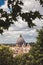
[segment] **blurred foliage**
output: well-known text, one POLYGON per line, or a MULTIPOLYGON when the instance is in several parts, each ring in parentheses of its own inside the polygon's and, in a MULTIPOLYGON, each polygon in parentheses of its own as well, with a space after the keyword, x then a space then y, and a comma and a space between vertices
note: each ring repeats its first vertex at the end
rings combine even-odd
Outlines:
MULTIPOLYGON (((28 25, 30 28, 36 25, 31 21, 36 19, 35 18, 39 17, 38 18, 40 19, 42 15, 38 12, 40 11, 31 12, 33 11, 22 13, 22 6, 25 4, 21 1, 23 0, 8 0, 8 6, 10 13, 9 13, 5 11, 2 10, 4 9, 0 9, 0 33, 2 34, 5 28, 6 29, 8 30, 9 26, 14 23, 13 20, 16 21, 18 21, 17 17, 19 16, 22 17, 23 22, 25 20, 28 24, 28 25), (4 17, 4 21, 3 19, 4 17)), ((43 0, 40 0, 40 2, 43 6, 43 0)))
POLYGON ((8 46, 5 46, 1 45, 0 48, 0 65, 12 65, 13 61, 13 54, 12 50, 10 50, 8 46))
POLYGON ((10 19, 10 14, 6 13, 8 12, 3 11, 3 9, 0 9, 0 33, 4 33, 3 32, 4 29, 8 29, 11 23, 12 24, 13 24, 12 19, 11 17, 10 19))
POLYGON ((36 43, 34 45, 31 49, 30 52, 30 57, 32 57, 31 63, 32 61, 33 65, 42 65, 43 65, 43 28, 39 30, 38 29, 38 34, 36 43), (33 62, 33 60, 34 60, 34 61, 33 62), (35 63, 36 64, 34 64, 34 63, 35 63))
POLYGON ((43 8, 43 0, 40 0, 40 4, 42 5, 43 8))

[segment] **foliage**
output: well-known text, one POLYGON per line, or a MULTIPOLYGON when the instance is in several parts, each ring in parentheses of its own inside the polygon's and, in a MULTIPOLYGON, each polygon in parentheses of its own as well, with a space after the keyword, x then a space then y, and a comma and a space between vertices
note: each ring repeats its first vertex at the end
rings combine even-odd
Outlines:
POLYGON ((13 65, 13 54, 11 50, 10 51, 9 47, 5 46, 1 45, 3 46, 0 46, 0 65, 13 65))
POLYGON ((43 65, 43 28, 38 31, 37 41, 36 42, 30 51, 30 58, 32 58, 31 62, 32 62, 33 65, 43 65))
POLYGON ((40 3, 43 7, 43 0, 40 0, 40 3))
POLYGON ((4 29, 8 29, 11 23, 12 24, 13 24, 12 20, 13 19, 8 17, 11 15, 1 9, 0 10, 0 16, 1 14, 0 19, 0 34, 1 32, 2 34, 4 29), (3 19, 4 19, 4 20, 3 21, 3 19))
POLYGON ((42 48, 43 46, 43 26, 42 29, 38 30, 38 34, 37 41, 36 43, 40 45, 42 48))
MULTIPOLYGON (((2 10, 4 9, 0 9, 0 15, 1 13, 0 20, 0 33, 4 33, 3 32, 4 29, 8 29, 11 23, 12 24, 14 23, 11 21, 15 20, 13 21, 18 21, 17 17, 19 16, 22 17, 23 22, 25 20, 28 24, 28 25, 30 28, 36 25, 31 21, 33 20, 37 17, 40 19, 42 15, 39 13, 39 11, 32 12, 32 11, 24 13, 22 13, 22 7, 20 7, 24 5, 25 4, 21 1, 23 0, 8 0, 8 6, 10 13, 8 13, 5 11, 2 10), (4 18, 5 18, 5 20, 1 19, 4 18)), ((40 2, 43 6, 43 1, 41 0, 40 1, 40 2)))

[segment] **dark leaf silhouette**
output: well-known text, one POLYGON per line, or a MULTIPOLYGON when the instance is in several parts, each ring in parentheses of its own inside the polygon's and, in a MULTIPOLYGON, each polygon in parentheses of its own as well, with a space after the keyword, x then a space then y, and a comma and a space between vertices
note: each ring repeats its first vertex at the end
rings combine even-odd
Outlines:
MULTIPOLYGON (((41 14, 37 11, 33 12, 32 11, 24 13, 22 13, 22 9, 21 4, 23 7, 24 3, 23 4, 22 0, 8 0, 8 7, 10 11, 11 9, 10 13, 8 13, 5 11, 2 10, 4 9, 0 9, 0 15, 1 13, 0 19, 0 30, 3 29, 1 30, 8 29, 11 24, 13 24, 13 19, 15 22, 18 21, 17 18, 18 16, 22 17, 22 20, 25 20, 28 24, 28 25, 30 28, 36 25, 31 21, 36 19, 35 18, 39 17, 38 18, 40 19, 42 15, 39 15, 41 14), (7 18, 5 20, 1 19, 2 18, 7 18), (8 17, 11 16, 11 18, 8 17), (10 5, 11 5, 11 6, 10 7, 10 5)), ((43 0, 40 0, 40 4, 43 5, 43 0)))

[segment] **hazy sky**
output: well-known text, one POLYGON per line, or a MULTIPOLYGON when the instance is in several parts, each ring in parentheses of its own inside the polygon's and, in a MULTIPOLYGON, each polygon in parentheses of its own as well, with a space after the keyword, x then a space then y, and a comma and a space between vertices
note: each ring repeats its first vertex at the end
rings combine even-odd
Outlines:
MULTIPOLYGON (((37 34, 36 29, 40 29, 43 25, 43 20, 41 19, 36 18, 33 22, 36 23, 37 26, 34 27, 30 29, 27 25, 27 23, 21 20, 23 19, 20 17, 18 17, 18 22, 14 22, 16 23, 10 26, 8 32, 6 29, 3 34, 2 36, 0 33, 0 43, 15 43, 19 35, 22 34, 22 35, 26 42, 32 42, 36 41, 37 34)), ((42 14, 43 16, 43 8, 40 4, 39 1, 31 0, 21 0, 24 2, 24 6, 22 6, 22 12, 28 12, 32 10, 32 11, 36 11, 36 10, 40 12, 40 14, 42 14)), ((7 1, 4 2, 4 0, 0 0, 0 8, 1 8, 6 11, 9 12, 8 9, 7 5, 7 1)))

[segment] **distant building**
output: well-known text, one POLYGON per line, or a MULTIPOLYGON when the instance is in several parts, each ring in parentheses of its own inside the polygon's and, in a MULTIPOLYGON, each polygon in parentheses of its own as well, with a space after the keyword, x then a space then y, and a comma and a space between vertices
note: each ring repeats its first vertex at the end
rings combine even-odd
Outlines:
POLYGON ((27 45, 25 41, 22 36, 21 34, 17 39, 16 44, 15 46, 9 48, 12 49, 14 52, 13 58, 14 57, 19 54, 22 55, 20 54, 28 53, 31 47, 28 43, 27 45))
POLYGON ((20 35, 17 39, 16 44, 16 46, 20 46, 21 48, 22 45, 26 46, 26 43, 21 34, 20 35))

